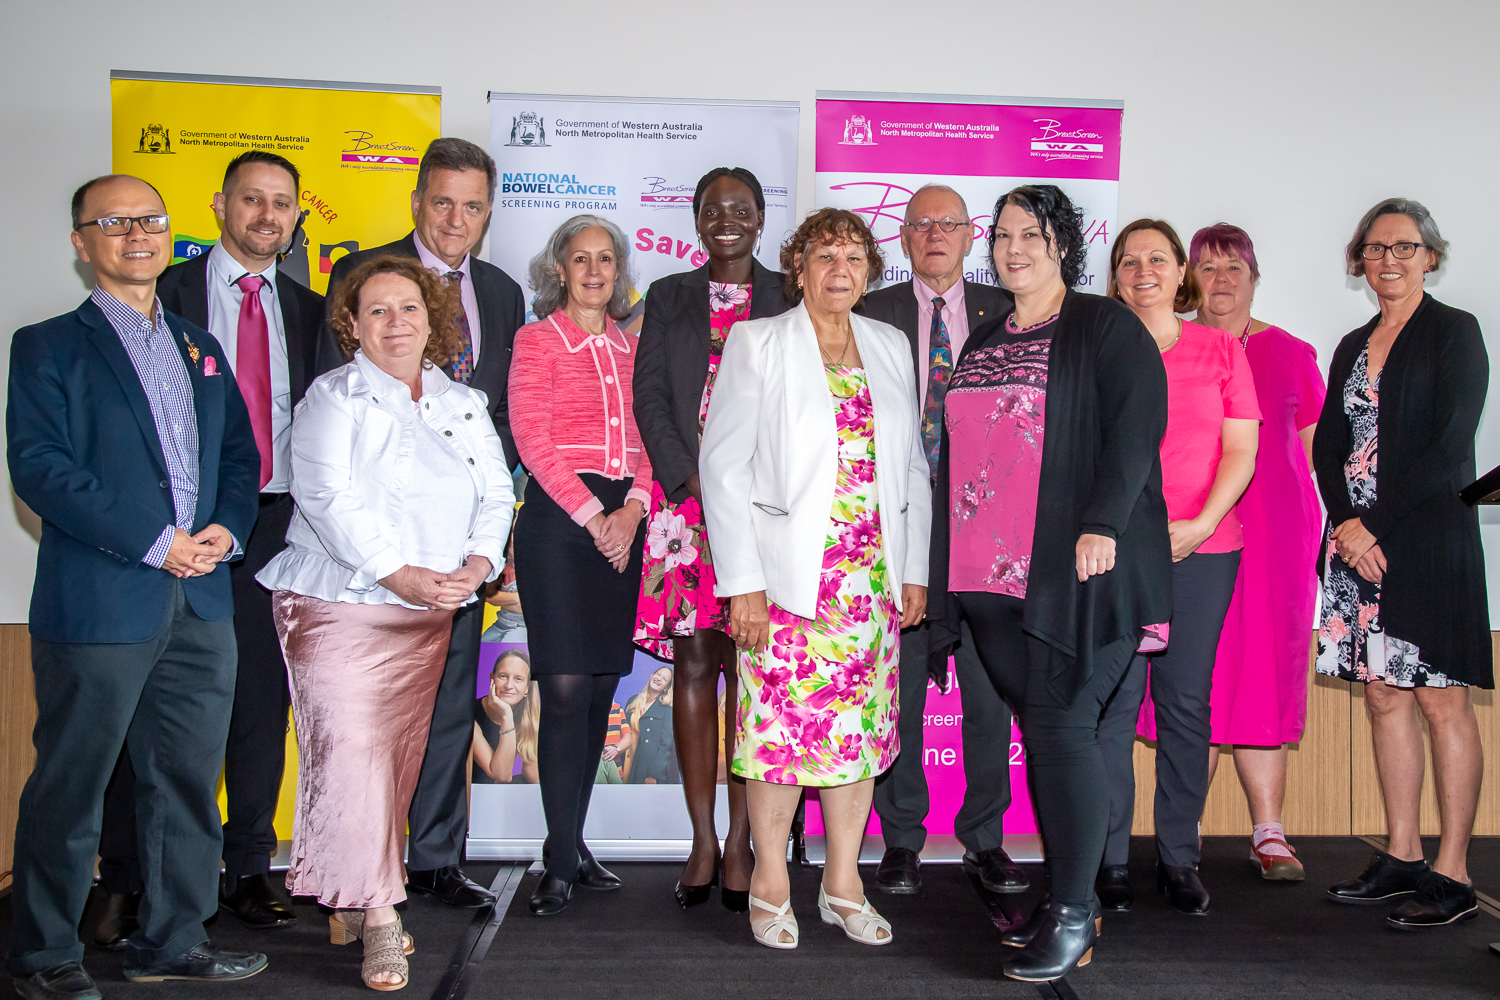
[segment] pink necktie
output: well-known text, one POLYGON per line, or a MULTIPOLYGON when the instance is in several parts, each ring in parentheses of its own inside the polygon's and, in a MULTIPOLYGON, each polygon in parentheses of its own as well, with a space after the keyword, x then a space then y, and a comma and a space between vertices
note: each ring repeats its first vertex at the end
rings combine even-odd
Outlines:
POLYGON ((235 282, 243 294, 237 328, 237 361, 234 374, 248 409, 255 439, 261 456, 260 487, 264 488, 273 475, 273 439, 268 325, 259 292, 267 282, 262 276, 248 274, 235 282))

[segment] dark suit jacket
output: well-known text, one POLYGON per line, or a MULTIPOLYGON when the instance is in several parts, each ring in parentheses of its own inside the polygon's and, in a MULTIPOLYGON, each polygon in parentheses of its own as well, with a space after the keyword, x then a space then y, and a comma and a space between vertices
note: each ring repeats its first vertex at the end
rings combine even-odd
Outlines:
MULTIPOLYGON (((919 401, 925 398, 928 358, 919 357, 919 312, 912 279, 870 292, 856 310, 867 317, 890 324, 905 333, 911 346, 915 366, 919 401)), ((972 282, 964 279, 964 298, 970 334, 984 324, 1011 308, 1013 300, 1008 292, 993 286, 972 282)))
MULTIPOLYGON (((652 283, 647 293, 633 380, 633 413, 656 480, 670 500, 680 503, 689 496, 685 481, 698 471, 701 402, 709 365, 710 304, 708 296, 709 264, 693 270, 668 275, 652 283)), ((752 260, 751 319, 780 315, 791 307, 784 294, 784 276, 752 260)))
MULTIPOLYGON (((324 300, 322 296, 280 272, 275 288, 286 338, 292 403, 293 408, 303 398, 309 385, 319 376, 343 363, 342 354, 324 321, 324 300)), ((165 309, 182 317, 199 328, 207 329, 209 320, 208 295, 208 256, 207 252, 168 268, 158 280, 157 293, 165 309)))
MULTIPOLYGON (((501 440, 508 466, 513 468, 520 462, 509 423, 507 393, 510 364, 515 333, 525 322, 526 304, 522 287, 501 269, 471 255, 470 271, 480 315, 480 346, 478 362, 469 385, 484 392, 487 396, 491 418, 501 440)), ((364 261, 383 255, 418 258, 414 231, 396 242, 346 255, 334 264, 331 272, 325 309, 325 325, 338 284, 364 261)), ((340 354, 338 364, 348 360, 340 354)))
MULTIPOLYGON (((142 642, 155 637, 166 613, 174 577, 140 562, 175 516, 165 457, 146 395, 125 346, 98 306, 88 300, 75 311, 16 331, 12 342, 7 419, 9 473, 16 493, 43 521, 29 620, 31 636, 44 641, 80 643, 142 642)), ((190 373, 199 441, 200 480, 193 533, 215 522, 244 543, 257 518, 260 458, 245 405, 218 342, 205 331, 168 312, 165 318, 190 373), (202 352, 196 364, 188 354, 188 339, 202 352), (205 361, 216 360, 217 374, 204 375, 205 361)), ((233 617, 229 566, 221 563, 211 574, 181 581, 190 606, 200 618, 216 621, 233 617)))

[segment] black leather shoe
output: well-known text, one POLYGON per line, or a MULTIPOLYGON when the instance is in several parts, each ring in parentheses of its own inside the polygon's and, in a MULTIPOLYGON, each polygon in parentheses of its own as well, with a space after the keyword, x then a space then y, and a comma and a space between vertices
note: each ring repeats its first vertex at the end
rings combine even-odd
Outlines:
POLYGON ((1012 927, 1002 934, 1001 941, 1004 946, 1016 948, 1024 948, 1032 942, 1041 926, 1048 921, 1048 908, 1051 899, 1050 890, 1044 890, 1036 905, 1027 920, 1012 927))
POLYGON ((679 905, 685 909, 705 903, 709 900, 712 888, 719 883, 719 873, 716 867, 709 883, 698 885, 684 885, 681 881, 677 882, 674 888, 674 895, 679 905))
POLYGON ((117 951, 125 948, 129 936, 139 927, 138 911, 142 893, 112 893, 108 895, 105 910, 95 930, 94 940, 96 945, 104 950, 117 951))
POLYGON ((1029 982, 1052 981, 1063 977, 1076 968, 1089 965, 1093 948, 1100 935, 1101 915, 1097 903, 1090 907, 1072 906, 1049 900, 1045 915, 1030 943, 1003 964, 1003 972, 1009 978, 1029 982))
POLYGON ((267 874, 240 877, 225 875, 220 878, 219 910, 236 917, 250 929, 265 930, 293 927, 298 921, 290 907, 276 892, 267 874))
POLYGON ((1106 865, 1101 867, 1095 882, 1095 890, 1104 911, 1127 912, 1133 908, 1135 897, 1129 878, 1128 865, 1106 865))
POLYGON ((79 962, 68 962, 35 972, 24 978, 13 979, 15 991, 28 1000, 102 1000, 102 994, 79 962))
POLYGON ((1419 930, 1450 925, 1476 917, 1480 911, 1475 887, 1454 880, 1434 871, 1429 871, 1420 878, 1415 893, 1398 905, 1387 918, 1387 923, 1397 930, 1419 930))
POLYGON ((180 955, 147 965, 134 965, 129 958, 123 969, 124 978, 133 982, 157 982, 167 980, 218 981, 233 981, 248 978, 262 972, 269 962, 264 954, 235 952, 217 948, 207 941, 180 955))
POLYGON ((1021 868, 1013 862, 1001 847, 977 852, 966 851, 963 857, 964 870, 977 875, 984 888, 992 892, 1006 894, 1026 892, 1030 885, 1029 879, 1021 868))
POLYGON ((454 865, 430 870, 408 871, 408 888, 418 893, 435 897, 445 904, 461 908, 474 908, 495 904, 496 895, 469 879, 458 866, 454 865))
POLYGON ((1158 861, 1156 872, 1158 889, 1161 894, 1167 897, 1172 907, 1180 913, 1197 916, 1206 916, 1209 910, 1210 897, 1195 868, 1190 866, 1168 866, 1158 861))
POLYGON ((622 881, 590 855, 581 856, 579 869, 575 884, 579 887, 597 891, 612 891, 621 888, 622 881))
POLYGON ((548 872, 544 872, 537 888, 532 895, 528 904, 532 914, 539 916, 555 915, 565 909, 571 897, 574 884, 553 875, 548 872))
POLYGON ((1327 895, 1332 901, 1344 904, 1363 905, 1389 902, 1417 891, 1419 881, 1430 869, 1425 859, 1413 862, 1401 861, 1384 852, 1375 851, 1365 871, 1358 877, 1338 883, 1328 890, 1327 895))
POLYGON ((886 850, 877 869, 875 880, 877 888, 884 893, 902 895, 918 893, 921 885, 920 868, 920 858, 917 852, 907 848, 895 847, 886 850))

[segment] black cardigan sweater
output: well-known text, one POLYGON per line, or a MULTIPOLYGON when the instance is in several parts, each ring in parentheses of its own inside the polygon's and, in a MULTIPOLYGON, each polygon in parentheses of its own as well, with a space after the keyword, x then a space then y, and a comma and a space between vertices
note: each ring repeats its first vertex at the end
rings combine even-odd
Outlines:
POLYGON ((1385 632, 1418 646, 1426 663, 1451 678, 1484 688, 1494 687, 1484 561, 1477 511, 1461 502, 1458 492, 1476 478, 1475 437, 1487 393, 1489 364, 1477 318, 1426 295, 1393 343, 1380 378, 1378 425, 1379 470, 1376 503, 1367 510, 1356 509, 1349 500, 1343 469, 1351 450, 1351 427, 1343 408, 1344 387, 1379 320, 1379 315, 1343 338, 1332 359, 1325 403, 1315 433, 1313 455, 1319 489, 1332 528, 1356 516, 1377 539, 1389 565, 1381 587, 1380 618, 1385 632))
MULTIPOLYGON (((1023 629, 1073 659, 1070 668, 1049 678, 1053 697, 1070 705, 1092 673, 1096 652, 1150 624, 1170 621, 1172 609, 1172 565, 1159 452, 1167 421, 1167 379, 1160 353, 1146 328, 1125 306, 1108 298, 1069 290, 1063 302, 1052 338, 1044 414, 1045 430, 1023 629), (1115 568, 1080 584, 1076 574, 1076 542, 1083 532, 1112 536, 1117 542, 1115 568)), ((957 609, 948 585, 949 518, 934 516, 929 579, 929 616, 940 631, 934 641, 952 641, 957 635, 957 609)), ((960 360, 1005 338, 1004 322, 1014 307, 1006 307, 1000 316, 969 335, 960 360)), ((937 512, 947 511, 949 445, 945 433, 936 486, 937 512)))
MULTIPOLYGON (((696 270, 668 275, 652 283, 647 294, 633 378, 633 413, 655 477, 669 500, 679 503, 688 498, 687 479, 698 471, 700 429, 699 414, 709 366, 710 309, 708 263, 696 270)), ((792 306, 784 295, 784 276, 752 260, 751 319, 778 315, 792 306)))

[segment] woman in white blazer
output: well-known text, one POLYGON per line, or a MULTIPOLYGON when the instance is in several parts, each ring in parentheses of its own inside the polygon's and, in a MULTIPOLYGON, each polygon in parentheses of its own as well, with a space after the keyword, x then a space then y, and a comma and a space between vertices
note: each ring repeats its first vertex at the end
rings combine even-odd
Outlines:
POLYGON ((423 760, 436 693, 446 658, 454 610, 474 600, 476 587, 498 576, 514 507, 512 483, 483 393, 448 379, 441 369, 457 348, 458 295, 413 258, 379 257, 358 267, 340 287, 331 318, 351 362, 317 379, 297 408, 291 434, 291 492, 297 506, 284 549, 256 577, 273 592, 273 613, 288 667, 300 762, 288 888, 294 895, 313 895, 330 908, 331 939, 339 944, 364 937, 364 981, 378 990, 404 986, 411 943, 392 907, 406 898, 402 857, 407 813, 423 760))
POLYGON ((774 948, 795 948, 799 931, 791 910, 783 847, 803 787, 818 787, 828 846, 819 906, 822 919, 863 944, 882 945, 891 941, 891 925, 873 909, 864 894, 856 864, 875 779, 900 752, 896 726, 899 629, 919 622, 925 612, 930 516, 929 468, 922 451, 912 354, 901 331, 851 312, 883 265, 878 244, 855 213, 825 208, 809 216, 781 249, 781 262, 794 308, 778 317, 740 322, 731 331, 706 418, 699 470, 718 594, 731 601, 731 631, 740 650, 737 734, 732 770, 747 779, 752 838, 759 845, 751 887, 751 926, 758 942, 774 948))

